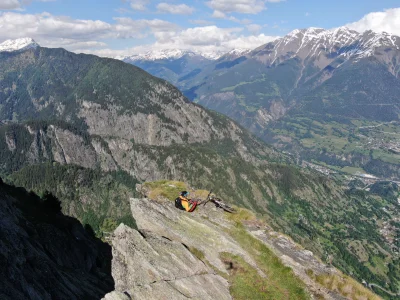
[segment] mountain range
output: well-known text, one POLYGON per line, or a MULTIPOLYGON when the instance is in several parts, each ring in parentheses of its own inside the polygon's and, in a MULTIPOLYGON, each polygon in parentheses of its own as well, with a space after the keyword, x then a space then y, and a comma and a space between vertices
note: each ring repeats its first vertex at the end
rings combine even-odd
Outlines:
POLYGON ((250 51, 250 49, 234 49, 227 53, 219 52, 209 53, 205 53, 186 50, 170 50, 155 51, 150 51, 146 53, 122 57, 116 57, 126 62, 138 66, 153 75, 164 79, 179 87, 180 87, 180 82, 188 80, 200 73, 202 69, 216 60, 224 58, 236 58, 250 51))
MULTIPOLYGON (((382 192, 388 190, 379 184, 369 192, 358 188, 358 181, 353 181, 351 186, 323 175, 313 170, 296 166, 292 156, 281 153, 264 143, 234 121, 217 112, 208 110, 189 100, 176 88, 164 80, 152 76, 141 69, 118 60, 68 52, 63 49, 25 47, 0 53, 0 174, 8 183, 23 187, 40 195, 49 191, 61 200, 63 213, 77 218, 84 224, 89 224, 100 239, 122 223, 135 228, 135 220, 130 212, 129 198, 136 196, 135 186, 137 182, 166 180, 183 180, 191 186, 210 189, 230 203, 245 207, 257 213, 275 229, 284 232, 323 259, 356 278, 384 286, 397 294, 400 261, 396 255, 398 248, 396 233, 398 205, 397 200, 398 186, 391 186, 389 194, 382 192)), ((232 53, 214 62, 221 71, 245 65, 251 52, 242 56, 232 53)))
MULTIPOLYGON (((157 75, 177 85, 187 97, 204 106, 227 115, 269 143, 302 159, 313 160, 340 170, 346 167, 351 167, 359 173, 370 173, 383 178, 399 178, 400 160, 398 143, 400 106, 399 94, 400 90, 399 74, 400 70, 400 38, 391 34, 368 31, 360 33, 343 27, 330 30, 311 28, 293 31, 285 36, 251 51, 233 55, 227 54, 202 67, 193 65, 193 69, 183 77, 169 76, 169 72, 157 75), (382 125, 391 127, 384 130, 382 141, 374 131, 364 129, 382 125)), ((163 61, 141 62, 139 66, 154 74, 160 70, 159 66, 163 61)), ((172 64, 177 61, 173 59, 167 63, 172 64)))

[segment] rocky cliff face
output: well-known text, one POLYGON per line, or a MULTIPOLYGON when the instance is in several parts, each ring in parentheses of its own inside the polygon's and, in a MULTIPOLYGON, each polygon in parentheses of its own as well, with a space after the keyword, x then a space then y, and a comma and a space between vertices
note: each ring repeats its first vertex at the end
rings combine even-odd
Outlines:
POLYGON ((0 299, 99 299, 114 288, 114 282, 110 274, 111 252, 111 247, 93 237, 77 220, 63 215, 59 212, 54 211, 36 196, 23 190, 0 183, 0 262, 1 266, 0 299))
MULTIPOLYGON (((85 132, 81 132, 63 123, 39 123, 3 126, 0 130, 4 134, 0 141, 1 155, 4 159, 0 167, 6 173, 16 171, 28 165, 32 165, 43 162, 54 162, 64 165, 76 165, 92 169, 100 168, 104 172, 122 170, 141 181, 153 181, 166 178, 177 179, 191 182, 195 185, 209 185, 213 188, 215 183, 213 179, 214 173, 221 173, 218 184, 222 186, 237 185, 242 181, 254 185, 261 179, 262 175, 256 173, 257 166, 266 165, 269 159, 279 159, 279 155, 272 149, 264 146, 233 123, 229 121, 222 131, 215 134, 222 135, 219 141, 214 137, 211 142, 197 143, 188 146, 179 145, 182 141, 168 145, 167 140, 163 146, 155 145, 163 141, 139 131, 143 138, 140 143, 133 138, 129 139, 123 136, 113 135, 107 135, 103 130, 102 135, 90 135, 85 132), (241 170, 245 177, 234 176, 230 160, 237 156, 243 164, 248 166, 247 170, 241 170), (154 138, 154 143, 150 142, 154 138)), ((241 193, 239 186, 235 193, 241 193)), ((197 138, 194 134, 189 140, 197 138)), ((136 118, 131 118, 131 122, 135 122, 136 118)), ((167 136, 172 139, 173 134, 167 136)), ((249 198, 249 194, 243 198, 249 198)))

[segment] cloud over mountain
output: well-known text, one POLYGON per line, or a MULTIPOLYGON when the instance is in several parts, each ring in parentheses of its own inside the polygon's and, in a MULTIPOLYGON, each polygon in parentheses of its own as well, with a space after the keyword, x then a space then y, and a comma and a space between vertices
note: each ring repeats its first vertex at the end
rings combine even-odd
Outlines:
POLYGON ((378 32, 384 31, 390 33, 400 36, 400 8, 391 8, 393 9, 388 9, 384 11, 378 12, 373 12, 366 15, 360 20, 346 25, 348 27, 357 31, 362 32, 366 30, 372 30, 378 32))

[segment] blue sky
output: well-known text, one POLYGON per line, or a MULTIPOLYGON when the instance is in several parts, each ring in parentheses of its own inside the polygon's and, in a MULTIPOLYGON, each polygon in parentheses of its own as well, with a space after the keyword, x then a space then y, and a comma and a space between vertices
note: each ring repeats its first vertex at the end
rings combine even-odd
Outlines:
POLYGON ((178 0, 15 0, 0 0, 0 42, 6 39, 28 36, 34 38, 43 46, 56 47, 64 47, 72 51, 93 53, 106 56, 122 55, 153 50, 180 48, 197 49, 204 51, 228 51, 232 48, 254 48, 275 38, 284 35, 297 28, 320 27, 328 29, 346 25, 358 31, 370 29, 377 31, 387 31, 400 36, 400 7, 399 0, 382 0, 378 1, 360 0, 340 0, 332 1, 310 0, 194 0, 190 1, 178 0))

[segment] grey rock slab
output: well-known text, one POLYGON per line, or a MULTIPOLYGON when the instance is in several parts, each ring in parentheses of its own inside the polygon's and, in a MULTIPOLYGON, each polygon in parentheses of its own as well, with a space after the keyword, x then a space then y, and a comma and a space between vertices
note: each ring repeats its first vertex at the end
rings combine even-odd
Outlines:
MULTIPOLYGON (((184 300, 189 299, 189 297, 181 293, 177 290, 172 287, 168 282, 162 281, 164 282, 158 282, 151 284, 142 286, 138 286, 129 291, 129 293, 133 299, 160 300, 184 300)), ((204 299, 199 297, 196 299, 204 299)))
POLYGON ((219 258, 220 253, 227 252, 243 257, 244 260, 258 270, 261 276, 265 276, 258 268, 254 260, 248 254, 226 231, 232 224, 224 218, 224 214, 221 210, 216 211, 207 206, 199 206, 194 213, 190 213, 176 209, 171 201, 155 201, 147 199, 137 199, 131 198, 131 210, 139 230, 156 233, 158 235, 164 236, 172 240, 179 241, 190 247, 194 247, 204 253, 205 260, 222 272, 227 273, 224 263, 219 258))
POLYGON ((221 300, 225 300, 232 299, 230 295, 226 293, 226 289, 228 288, 228 284, 226 280, 221 277, 217 275, 211 274, 207 274, 203 275, 194 276, 189 278, 184 278, 170 282, 168 283, 181 293, 187 296, 192 299, 203 299, 212 300, 216 299, 221 300), (221 286, 226 287, 221 290, 221 286))
MULTIPOLYGON (((213 295, 218 295, 218 299, 231 299, 228 288, 228 284, 226 280, 216 274, 199 259, 194 256, 184 244, 166 237, 147 231, 143 234, 122 224, 115 231, 111 238, 113 249, 112 274, 115 282, 115 289, 119 292, 126 292, 134 299, 185 299, 189 298, 198 299, 215 299, 213 295)), ((110 298, 111 300, 119 298, 110 298)))

